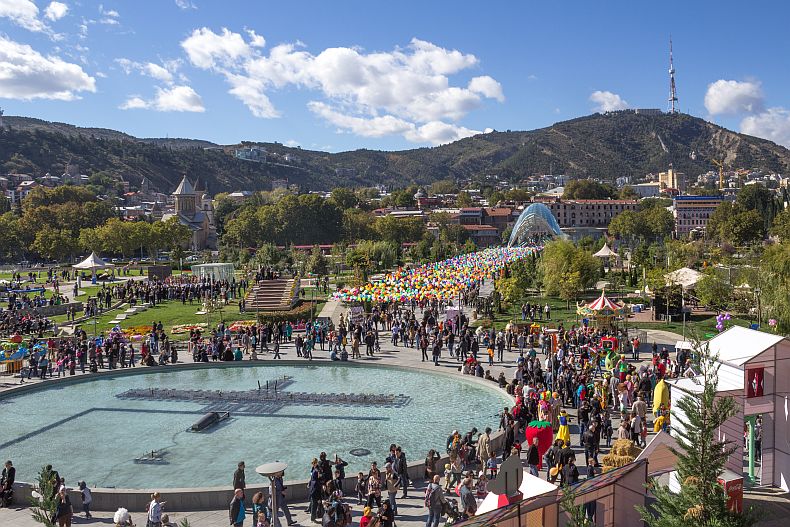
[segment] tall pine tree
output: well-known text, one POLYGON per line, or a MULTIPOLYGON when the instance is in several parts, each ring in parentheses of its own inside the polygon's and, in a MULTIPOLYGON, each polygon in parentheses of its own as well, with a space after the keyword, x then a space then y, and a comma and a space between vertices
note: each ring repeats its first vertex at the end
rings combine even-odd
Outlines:
POLYGON ((701 373, 697 378, 701 391, 698 395, 685 397, 673 404, 680 412, 672 411, 673 435, 677 441, 679 448, 671 450, 677 457, 677 475, 681 490, 677 495, 656 480, 650 482, 649 487, 657 500, 649 508, 639 507, 644 522, 651 527, 749 527, 757 522, 756 514, 751 509, 738 515, 727 509, 727 497, 718 481, 727 459, 737 449, 728 442, 719 440, 718 429, 728 419, 737 413, 735 401, 730 397, 716 397, 719 363, 711 354, 708 345, 695 340, 693 344, 696 370, 701 373))

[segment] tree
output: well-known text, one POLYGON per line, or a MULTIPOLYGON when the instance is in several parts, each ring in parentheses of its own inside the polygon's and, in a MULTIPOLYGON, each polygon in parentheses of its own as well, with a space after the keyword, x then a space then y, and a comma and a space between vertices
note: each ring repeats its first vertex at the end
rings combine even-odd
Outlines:
POLYGON ((781 241, 785 242, 790 241, 790 208, 784 208, 774 219, 774 221, 770 231, 772 235, 777 236, 781 241))
POLYGON ((765 287, 762 287, 762 299, 766 308, 766 313, 769 317, 777 320, 777 331, 785 334, 790 332, 790 243, 783 242, 769 247, 764 254, 760 266, 760 276, 764 281, 765 287))
POLYGON ((727 507, 727 497, 718 480, 727 459, 737 449, 726 440, 719 440, 719 429, 727 420, 736 415, 737 409, 733 397, 717 397, 718 371, 719 365, 707 346, 693 341, 695 365, 701 373, 700 384, 701 394, 683 397, 676 402, 673 396, 673 434, 679 446, 670 450, 677 456, 677 474, 681 492, 675 494, 655 479, 651 481, 650 486, 656 500, 649 508, 639 507, 643 521, 651 527, 686 527, 693 525, 703 527, 748 527, 754 525, 757 519, 753 511, 749 510, 740 514, 729 511, 727 507))
POLYGON ((19 230, 19 222, 17 216, 10 212, 0 215, 0 261, 9 262, 17 260, 21 255, 24 248, 22 239, 19 230))
POLYGON ((665 208, 659 207, 654 207, 639 213, 643 216, 643 222, 647 230, 654 236, 658 238, 665 238, 670 236, 674 230, 675 226, 675 221, 672 213, 665 208))
POLYGON ((343 210, 355 208, 359 204, 359 200, 353 190, 345 187, 341 187, 333 189, 330 195, 330 198, 339 209, 343 210))
POLYGON ((758 183, 747 185, 740 189, 736 197, 736 204, 746 211, 755 211, 759 216, 763 222, 764 229, 770 228, 776 216, 781 209, 773 191, 758 183))
POLYGON ((373 221, 373 217, 370 213, 357 209, 347 209, 343 211, 342 224, 343 238, 349 242, 354 242, 359 240, 372 238, 374 231, 372 227, 373 221))
POLYGON ((728 308, 733 292, 732 286, 720 278, 713 269, 707 271, 696 285, 695 289, 696 295, 702 304, 711 308, 718 312, 728 308))
POLYGON ((392 241, 399 245, 405 242, 416 242, 421 239, 426 232, 426 228, 425 224, 421 218, 413 217, 400 218, 393 216, 384 216, 376 219, 374 227, 380 238, 385 241, 392 241))
POLYGON ((474 203, 468 191, 462 191, 458 193, 456 201, 456 206, 460 208, 471 207, 474 203))
POLYGON ((308 272, 321 276, 326 275, 328 270, 328 263, 319 246, 315 245, 312 249, 310 257, 307 262, 306 267, 308 272))
POLYGON ((739 213, 729 218, 725 225, 725 233, 726 239, 736 245, 743 245, 759 241, 763 239, 765 235, 765 227, 764 220, 756 210, 748 210, 739 213))
POLYGON ((440 194, 455 194, 458 190, 458 186, 455 181, 448 179, 437 181, 431 184, 429 188, 429 193, 433 195, 440 194))
POLYGON ((178 247, 182 247, 191 238, 191 231, 176 218, 171 216, 168 220, 154 223, 152 229, 151 234, 154 239, 152 241, 157 249, 173 250, 178 247))
POLYGON ((636 192, 632 186, 625 186, 618 192, 618 199, 640 199, 641 196, 636 192))
POLYGON ((45 228, 39 231, 31 247, 32 250, 46 259, 56 261, 64 261, 66 257, 73 256, 78 247, 77 239, 68 231, 45 228))
POLYGON ((566 484, 562 486, 561 508, 567 515, 567 520, 566 527, 594 527, 594 522, 587 517, 584 505, 575 505, 577 495, 573 486, 566 484))
POLYGON ((578 180, 571 180, 564 186, 563 199, 610 199, 616 197, 617 193, 612 186, 604 184, 591 180, 578 180))
POLYGON ((31 507, 31 513, 33 520, 47 527, 55 527, 56 524, 52 521, 56 508, 57 503, 54 485, 54 473, 43 466, 36 477, 36 489, 40 497, 31 497, 30 501, 31 507))
POLYGON ((560 296, 568 302, 577 297, 580 292, 593 285, 598 278, 600 270, 600 263, 595 257, 566 240, 556 240, 550 242, 545 246, 540 259, 539 269, 541 280, 548 296, 560 296))
POLYGON ((647 231, 643 217, 639 212, 626 210, 620 213, 612 219, 608 227, 609 234, 624 238, 640 238, 644 237, 647 231))

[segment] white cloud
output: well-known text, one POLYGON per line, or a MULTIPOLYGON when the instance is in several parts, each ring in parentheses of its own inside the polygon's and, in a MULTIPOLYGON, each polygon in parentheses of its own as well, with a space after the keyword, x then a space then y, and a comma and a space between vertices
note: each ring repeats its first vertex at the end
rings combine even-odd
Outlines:
POLYGON ((755 115, 748 116, 743 119, 741 123, 740 130, 742 133, 764 138, 785 146, 790 148, 790 110, 780 107, 773 107, 755 115))
POLYGON ((172 111, 183 112, 202 112, 206 111, 201 98, 190 86, 174 86, 169 88, 156 88, 156 94, 154 98, 150 100, 146 100, 139 96, 132 96, 119 106, 120 109, 151 109, 162 112, 168 112, 172 111))
POLYGON ((118 11, 113 9, 105 10, 103 5, 99 3, 98 10, 102 17, 99 21, 101 24, 110 25, 120 25, 120 15, 118 11))
POLYGON ((38 19, 39 10, 35 3, 31 0, 0 0, 0 18, 8 18, 15 24, 31 31, 43 31, 47 28, 42 21, 38 19))
POLYGON ((493 98, 500 102, 504 102, 505 98, 503 92, 501 84, 490 76, 481 76, 472 78, 468 86, 469 90, 488 98, 493 98))
POLYGON ((194 30, 192 34, 180 44, 188 55, 191 64, 203 69, 210 69, 222 66, 231 66, 240 58, 249 55, 250 49, 240 34, 230 32, 227 28, 223 28, 222 34, 218 34, 205 27, 194 30))
POLYGON ((145 109, 149 107, 149 103, 140 97, 138 96, 132 96, 119 106, 120 109, 145 109))
POLYGON ((401 135, 409 141, 421 143, 431 143, 436 145, 450 142, 482 132, 439 121, 432 121, 420 126, 392 115, 365 117, 356 116, 343 113, 322 102, 312 101, 307 104, 311 111, 337 127, 339 132, 348 131, 360 136, 377 138, 392 135, 401 135))
POLYGON ((436 143, 480 133, 446 121, 456 122, 483 104, 484 99, 504 100, 502 86, 490 76, 478 76, 471 79, 466 87, 451 85, 449 76, 478 65, 478 59, 473 55, 447 49, 413 38, 407 47, 385 52, 367 52, 358 48, 338 47, 325 49, 317 54, 308 53, 301 42, 277 45, 264 55, 265 39, 251 30, 246 30, 248 38, 224 28, 218 33, 204 27, 195 30, 181 44, 193 66, 221 74, 231 87, 229 91, 246 105, 255 116, 266 118, 279 117, 279 113, 269 98, 271 91, 292 86, 319 93, 326 100, 307 103, 310 111, 343 130, 371 138, 399 134, 411 141, 436 143))
POLYGON ((86 73, 79 65, 67 62, 56 56, 44 56, 28 45, 19 43, 0 35, 0 98, 21 99, 19 100, 43 99, 72 100, 78 98, 78 92, 96 92, 95 79, 86 73))
POLYGON ((704 99, 705 106, 710 115, 731 114, 759 112, 763 109, 764 96, 759 82, 726 80, 721 79, 709 84, 704 99))
POLYGON ((69 9, 68 5, 64 3, 56 1, 52 1, 45 10, 44 14, 46 18, 52 21, 56 21, 64 17, 67 13, 69 9))
POLYGON ((135 71, 143 75, 147 76, 171 85, 174 81, 173 75, 177 70, 181 63, 177 60, 165 61, 164 66, 150 62, 143 63, 124 58, 120 58, 115 61, 127 75, 135 71))
POLYGON ((622 110, 628 108, 629 106, 628 102, 621 98, 619 95, 609 91, 602 91, 598 90, 593 92, 588 99, 596 104, 594 110, 598 112, 604 112, 622 110))
POLYGON ((261 47, 259 48, 265 47, 266 43, 264 36, 259 35, 253 30, 247 28, 246 33, 248 34, 250 41, 250 45, 254 47, 261 47))
POLYGON ((190 0, 175 0, 175 3, 177 7, 183 10, 193 9, 197 9, 197 6, 190 0))
POLYGON ((474 135, 480 134, 480 131, 472 130, 462 126, 458 126, 440 121, 432 121, 421 126, 410 132, 405 135, 406 139, 415 142, 428 142, 437 145, 451 142, 474 135))
POLYGON ((299 142, 293 139, 290 139, 286 141, 283 144, 289 147, 295 148, 301 146, 299 142))

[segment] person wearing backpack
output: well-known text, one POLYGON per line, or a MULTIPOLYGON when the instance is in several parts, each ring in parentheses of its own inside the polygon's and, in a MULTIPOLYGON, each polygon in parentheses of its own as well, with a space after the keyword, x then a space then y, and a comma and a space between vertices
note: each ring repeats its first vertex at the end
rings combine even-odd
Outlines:
POLYGON ((429 515, 426 521, 425 527, 438 527, 439 523, 444 511, 444 507, 447 502, 440 484, 440 475, 434 475, 433 480, 428 486, 426 490, 424 503, 428 511, 429 515))

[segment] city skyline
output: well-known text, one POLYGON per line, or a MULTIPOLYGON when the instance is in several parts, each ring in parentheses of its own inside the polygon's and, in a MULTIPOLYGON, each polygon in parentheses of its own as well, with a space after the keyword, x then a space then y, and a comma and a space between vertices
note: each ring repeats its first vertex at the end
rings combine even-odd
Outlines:
POLYGON ((481 12, 474 3, 405 3, 395 8, 366 9, 357 3, 296 2, 285 6, 235 1, 218 4, 199 0, 73 2, 69 1, 0 0, 0 105, 8 115, 22 115, 79 125, 112 128, 141 137, 188 137, 228 144, 243 140, 278 141, 291 146, 332 151, 366 148, 392 150, 435 145, 490 130, 529 130, 593 112, 633 108, 667 108, 669 93, 669 38, 673 39, 679 110, 742 132, 790 146, 790 98, 782 90, 789 71, 776 66, 790 50, 780 25, 787 7, 740 12, 734 2, 641 6, 637 13, 627 2, 608 2, 604 9, 579 2, 558 5, 494 3, 481 12), (664 14, 681 10, 684 16, 665 22, 664 14), (724 38, 739 31, 759 38, 724 38))

